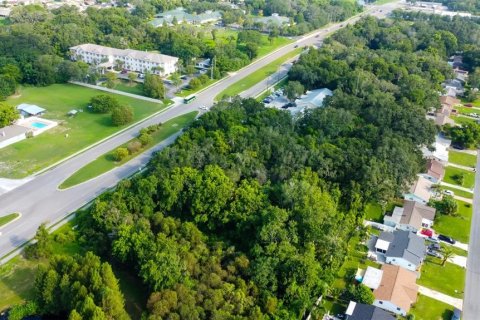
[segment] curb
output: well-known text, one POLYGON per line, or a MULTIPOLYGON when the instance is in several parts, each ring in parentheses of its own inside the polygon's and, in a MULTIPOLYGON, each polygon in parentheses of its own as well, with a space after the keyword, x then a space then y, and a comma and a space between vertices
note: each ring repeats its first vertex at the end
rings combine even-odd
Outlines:
POLYGON ((22 214, 18 212, 17 214, 19 215, 12 220, 1 226, 0 229, 1 230, 10 224, 14 222, 22 217, 22 214))

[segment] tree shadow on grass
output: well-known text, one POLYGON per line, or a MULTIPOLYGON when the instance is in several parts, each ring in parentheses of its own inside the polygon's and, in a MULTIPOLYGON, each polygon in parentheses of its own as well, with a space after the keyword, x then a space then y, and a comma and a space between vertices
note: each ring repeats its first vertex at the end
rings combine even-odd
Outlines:
POLYGON ((442 314, 442 319, 445 320, 450 320, 452 319, 453 311, 451 310, 445 310, 442 314))

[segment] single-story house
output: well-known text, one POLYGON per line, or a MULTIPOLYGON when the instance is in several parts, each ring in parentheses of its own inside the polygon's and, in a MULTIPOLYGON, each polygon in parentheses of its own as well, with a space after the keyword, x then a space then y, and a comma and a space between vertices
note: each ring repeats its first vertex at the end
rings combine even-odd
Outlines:
POLYGON ((173 25, 174 19, 179 24, 184 23, 198 25, 209 23, 213 23, 218 21, 222 19, 222 14, 218 11, 214 11, 208 10, 202 13, 194 14, 188 13, 184 8, 180 7, 175 9, 163 12, 156 15, 154 19, 150 22, 154 27, 158 27, 163 25, 164 23, 168 25, 173 25))
POLYGON ((408 313, 412 304, 416 302, 419 287, 416 284, 416 279, 417 277, 415 273, 406 269, 396 266, 386 264, 382 266, 383 276, 379 288, 373 291, 375 298, 373 305, 388 311, 404 316, 408 313))
POLYGON ((449 58, 448 63, 451 67, 456 68, 461 68, 463 65, 463 57, 460 55, 454 55, 449 58))
POLYGON ((394 227, 400 230, 404 230, 409 231, 416 232, 423 228, 431 228, 436 214, 436 209, 419 203, 420 202, 414 201, 404 200, 404 207, 395 207, 391 216, 384 216, 384 224, 390 226, 394 227))
POLYGON ((372 305, 363 304, 352 301, 351 300, 345 313, 345 319, 348 320, 395 320, 395 317, 389 313, 379 308, 372 305))
POLYGON ((299 98, 295 100, 295 104, 297 109, 302 110, 308 109, 317 108, 322 106, 326 97, 334 94, 329 88, 325 88, 309 91, 308 91, 303 95, 299 98))
POLYGON ((382 232, 375 243, 375 249, 378 254, 384 254, 387 264, 393 264, 412 271, 416 271, 424 261, 425 257, 425 240, 412 232, 401 230, 397 230, 393 232, 382 232))
POLYGON ((446 88, 445 86, 445 95, 453 97, 456 97, 457 95, 457 90, 455 88, 447 86, 446 88))
POLYGON ((195 67, 201 69, 205 69, 210 68, 211 63, 211 59, 207 58, 207 59, 200 60, 195 63, 195 67))
POLYGON ((363 275, 361 283, 369 288, 374 290, 378 288, 381 282, 382 277, 383 275, 383 271, 379 269, 368 266, 363 275))
POLYGON ((444 87, 447 91, 449 88, 453 88, 455 91, 456 95, 465 93, 464 92, 464 90, 462 82, 456 79, 447 79, 443 84, 444 87))
POLYGON ((448 124, 453 126, 455 123, 455 121, 448 116, 444 114, 440 113, 436 113, 434 121, 435 125, 442 126, 448 124))
POLYGON ((429 159, 427 162, 427 168, 426 173, 421 174, 421 175, 434 183, 439 183, 442 179, 443 181, 445 170, 443 165, 440 161, 433 159, 429 159))
POLYGON ((2 8, 4 7, 0 8, 0 17, 9 17, 11 13, 11 8, 2 8))
POLYGON ((449 96, 448 96, 445 95, 440 97, 440 101, 441 105, 446 105, 452 107, 454 107, 458 105, 461 105, 461 101, 459 99, 449 96))
POLYGON ((16 107, 20 112, 22 116, 26 117, 35 116, 40 116, 44 114, 46 110, 38 106, 30 104, 22 103, 16 107))
POLYGON ((254 17, 253 20, 255 22, 261 23, 263 24, 267 27, 275 26, 276 27, 285 26, 290 26, 290 18, 282 16, 276 13, 272 13, 272 16, 254 17))
POLYGON ((409 191, 404 194, 404 199, 409 200, 416 201, 425 204, 429 201, 433 194, 432 187, 434 183, 428 179, 422 176, 418 176, 417 180, 411 187, 409 191))
POLYGON ((437 135, 435 139, 435 143, 429 148, 425 147, 422 148, 423 157, 427 159, 434 159, 439 161, 445 164, 447 163, 449 158, 448 157, 449 154, 448 149, 449 148, 451 144, 451 140, 444 138, 439 135, 437 135))

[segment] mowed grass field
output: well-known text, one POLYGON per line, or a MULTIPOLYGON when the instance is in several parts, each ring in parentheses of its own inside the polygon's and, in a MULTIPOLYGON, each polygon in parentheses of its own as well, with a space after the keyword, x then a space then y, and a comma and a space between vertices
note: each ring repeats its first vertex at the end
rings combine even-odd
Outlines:
MULTIPOLYGON (((192 122, 195 118, 198 112, 194 111, 174 118, 162 124, 158 131, 152 133, 152 142, 144 147, 137 153, 128 156, 121 161, 115 161, 113 155, 113 154, 116 149, 108 152, 83 167, 68 178, 58 187, 62 189, 68 188, 94 178, 119 166, 138 156, 141 153, 149 149, 167 138, 192 122)), ((128 147, 129 141, 128 143, 118 147, 128 147)))
MULTIPOLYGON (((274 38, 271 43, 268 39, 268 35, 262 33, 260 44, 258 48, 258 55, 257 59, 283 46, 294 41, 285 37, 278 37, 274 38)), ((234 30, 222 29, 216 29, 215 40, 213 38, 211 31, 205 32, 204 35, 204 42, 208 45, 212 47, 215 45, 215 42, 227 43, 231 41, 236 43, 238 32, 234 30)))
POLYGON ((437 233, 440 233, 445 235, 450 236, 456 240, 464 243, 468 243, 469 239, 471 224, 472 213, 473 211, 472 205, 463 201, 456 200, 458 207, 456 216, 444 215, 437 213, 434 223, 433 227, 437 233))
POLYGON ((467 188, 472 188, 474 187, 475 179, 475 173, 471 171, 464 170, 459 168, 448 166, 445 171, 445 173, 444 182, 467 188), (459 177, 463 175, 463 184, 460 184, 459 177))
POLYGON ((451 320, 453 313, 453 307, 449 305, 439 301, 420 294, 419 294, 416 302, 409 312, 414 315, 416 320, 451 320))
POLYGON ((449 151, 449 162, 460 165, 474 168, 476 165, 476 156, 462 152, 454 151, 449 151))
MULTIPOLYGON (((21 103, 35 104, 47 110, 43 117, 59 122, 58 126, 35 137, 18 142, 2 149, 0 153, 0 177, 7 178, 20 178, 25 177, 89 146, 96 142, 117 132, 127 126, 112 126, 110 114, 95 114, 88 112, 87 108, 90 98, 99 94, 107 94, 101 91, 70 84, 57 84, 46 87, 25 87, 20 90, 20 96, 9 98, 7 102, 15 106, 21 103), (75 117, 68 117, 67 112, 73 109, 81 109, 85 112, 78 113, 75 117)), ((134 123, 164 108, 165 104, 159 104, 120 95, 114 95, 121 103, 131 106, 134 110, 134 123)))

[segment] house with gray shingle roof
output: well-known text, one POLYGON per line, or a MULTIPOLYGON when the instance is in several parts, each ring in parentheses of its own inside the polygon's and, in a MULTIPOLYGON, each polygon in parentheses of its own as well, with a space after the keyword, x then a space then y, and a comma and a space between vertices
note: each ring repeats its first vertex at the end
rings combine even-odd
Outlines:
POLYGON ((399 266, 412 271, 416 271, 424 261, 425 257, 425 240, 414 233, 409 231, 398 230, 393 232, 382 232, 378 238, 375 246, 377 254, 385 255, 386 263, 399 266))

